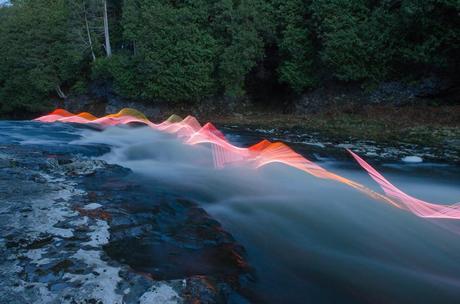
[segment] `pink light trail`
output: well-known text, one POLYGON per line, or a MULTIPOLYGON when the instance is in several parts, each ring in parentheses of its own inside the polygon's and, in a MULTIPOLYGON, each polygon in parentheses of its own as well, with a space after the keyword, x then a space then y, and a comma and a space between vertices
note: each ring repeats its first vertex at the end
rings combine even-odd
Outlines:
POLYGON ((58 109, 47 115, 40 117, 34 120, 46 123, 58 122, 86 124, 94 124, 104 128, 105 127, 135 123, 142 123, 156 130, 173 134, 182 139, 185 144, 193 145, 200 144, 211 144, 214 164, 215 168, 222 168, 231 163, 246 162, 250 164, 256 169, 272 163, 280 163, 290 166, 319 178, 333 180, 347 185, 375 199, 396 207, 410 212, 420 217, 442 219, 460 219, 460 202, 452 205, 435 204, 415 198, 405 193, 389 182, 376 170, 351 150, 347 150, 357 162, 382 189, 384 194, 378 193, 356 182, 331 172, 314 163, 296 152, 282 142, 272 142, 265 140, 247 148, 238 147, 230 143, 220 131, 211 122, 201 126, 195 117, 189 116, 183 119, 176 115, 173 115, 162 123, 156 124, 147 119, 143 114, 133 109, 124 109, 117 113, 108 115, 98 118, 89 113, 73 114, 62 109, 58 109))

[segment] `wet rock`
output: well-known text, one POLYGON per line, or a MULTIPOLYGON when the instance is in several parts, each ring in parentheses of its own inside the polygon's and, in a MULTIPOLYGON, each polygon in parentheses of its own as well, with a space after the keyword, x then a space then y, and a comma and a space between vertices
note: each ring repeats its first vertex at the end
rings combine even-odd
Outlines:
POLYGON ((47 235, 41 235, 36 238, 22 238, 15 235, 9 235, 5 237, 7 241, 6 243, 6 247, 9 248, 18 248, 33 249, 37 249, 45 246, 49 244, 53 241, 53 236, 47 235))
POLYGON ((103 206, 97 203, 91 203, 89 204, 84 206, 83 209, 86 210, 94 210, 99 208, 103 206))
POLYGON ((403 162, 410 163, 419 163, 423 162, 423 159, 421 157, 417 156, 407 156, 401 159, 403 162))
POLYGON ((428 102, 432 99, 441 98, 449 100, 458 100, 458 94, 459 88, 458 84, 451 80, 433 75, 411 83, 400 81, 387 81, 379 83, 375 88, 368 90, 358 84, 344 83, 333 81, 324 82, 322 86, 304 94, 293 101, 295 113, 300 114, 316 113, 324 109, 333 108, 337 105, 352 104, 389 104, 402 106, 414 103, 428 102))
POLYGON ((226 303, 226 298, 222 295, 227 295, 229 287, 218 283, 212 279, 204 276, 195 276, 186 280, 185 288, 182 290, 182 294, 185 299, 187 303, 194 303, 199 302, 204 304, 221 303, 226 303))
POLYGON ((30 179, 37 183, 45 183, 47 182, 46 178, 39 174, 32 174, 30 177, 30 179))
POLYGON ((106 220, 111 220, 112 216, 107 212, 101 209, 92 209, 88 210, 83 208, 81 208, 78 207, 74 209, 77 210, 82 216, 86 216, 97 219, 106 220))
POLYGON ((397 81, 383 82, 379 84, 377 88, 370 93, 369 98, 370 101, 376 103, 383 103, 381 102, 400 104, 408 103, 418 98, 422 98, 426 99, 429 98, 444 97, 456 86, 451 81, 434 76, 431 76, 412 83, 408 83, 397 81))
POLYGON ((298 114, 316 113, 327 107, 332 107, 336 104, 343 104, 351 102, 361 103, 366 101, 366 96, 362 89, 359 85, 346 84, 334 82, 327 82, 323 86, 306 93, 302 95, 294 101, 294 112, 298 114))
POLYGON ((250 275, 250 268, 244 260, 244 251, 221 226, 193 202, 185 201, 140 185, 130 178, 131 170, 98 160, 90 159, 84 155, 96 155, 105 149, 100 147, 74 147, 70 145, 43 145, 33 144, 0 146, 0 160, 7 160, 0 164, 0 198, 3 203, 0 207, 0 302, 15 303, 137 303, 154 299, 190 303, 185 300, 185 295, 194 301, 227 299, 229 295, 238 293, 242 276, 250 275), (199 274, 205 274, 199 279, 195 278, 199 274))
POLYGON ((51 267, 51 271, 55 273, 68 270, 70 267, 74 265, 74 264, 75 263, 68 259, 65 259, 57 263, 53 266, 51 267))
POLYGON ((45 236, 34 240, 29 244, 25 247, 28 249, 37 249, 45 246, 46 245, 50 244, 53 240, 54 239, 53 236, 45 236))
POLYGON ((81 175, 86 176, 95 174, 96 171, 106 166, 106 162, 99 160, 98 160, 77 159, 73 161, 60 166, 60 168, 65 174, 70 175, 76 176, 81 175))
POLYGON ((139 298, 140 304, 158 303, 171 304, 178 304, 183 303, 183 299, 179 295, 175 289, 173 288, 174 284, 172 283, 167 283, 157 282, 147 291, 139 298))

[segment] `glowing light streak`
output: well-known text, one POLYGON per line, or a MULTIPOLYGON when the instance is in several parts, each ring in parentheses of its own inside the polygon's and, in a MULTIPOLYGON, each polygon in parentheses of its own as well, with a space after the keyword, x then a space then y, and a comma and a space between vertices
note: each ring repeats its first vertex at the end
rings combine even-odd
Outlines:
POLYGON ((245 161, 256 169, 272 163, 280 163, 290 166, 319 178, 333 180, 347 185, 373 198, 398 208, 406 210, 420 217, 429 218, 460 219, 460 203, 449 205, 435 204, 415 198, 405 193, 393 185, 371 166, 361 158, 350 150, 346 149, 357 162, 382 189, 384 194, 378 193, 356 182, 333 173, 312 162, 294 151, 284 143, 265 140, 247 148, 238 147, 231 144, 219 130, 209 122, 203 126, 191 115, 183 119, 175 114, 162 123, 156 124, 147 119, 143 114, 133 109, 124 109, 117 113, 98 118, 89 113, 84 112, 76 115, 62 109, 57 109, 48 115, 40 117, 34 120, 46 123, 57 122, 87 124, 94 124, 104 127, 134 123, 142 123, 156 130, 177 135, 188 145, 211 144, 214 164, 215 168, 222 168, 229 164, 245 161))

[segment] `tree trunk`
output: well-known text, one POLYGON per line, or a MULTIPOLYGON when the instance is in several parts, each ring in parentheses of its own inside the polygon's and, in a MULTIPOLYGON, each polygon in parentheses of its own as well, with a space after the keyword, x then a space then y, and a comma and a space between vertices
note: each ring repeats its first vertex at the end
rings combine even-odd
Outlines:
POLYGON ((63 99, 67 99, 67 97, 62 90, 59 84, 55 86, 57 87, 55 88, 57 93, 59 97, 63 99))
POLYGON ((103 14, 104 20, 104 28, 105 44, 105 48, 107 56, 107 57, 111 57, 112 53, 111 49, 109 31, 108 17, 107 8, 107 2, 108 1, 104 0, 104 10, 103 14))
POLYGON ((93 47, 92 40, 89 27, 87 16, 86 9, 85 7, 85 14, 84 12, 85 18, 85 22, 86 28, 88 39, 88 40, 90 47, 92 58, 94 63, 95 60, 96 62, 96 58, 93 47))

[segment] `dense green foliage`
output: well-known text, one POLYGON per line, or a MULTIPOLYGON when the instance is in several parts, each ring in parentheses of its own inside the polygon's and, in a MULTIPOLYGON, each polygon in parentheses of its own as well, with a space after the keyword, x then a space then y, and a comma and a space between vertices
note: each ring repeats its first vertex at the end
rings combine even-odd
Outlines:
POLYGON ((315 52, 312 39, 312 34, 309 29, 311 23, 308 20, 308 7, 302 0, 284 1, 276 0, 273 4, 273 9, 276 16, 276 23, 278 27, 277 39, 277 43, 282 59, 278 67, 279 80, 286 83, 292 87, 296 92, 300 92, 314 84, 315 77, 313 69, 313 63, 315 56, 315 52))
POLYGON ((72 39, 69 34, 67 25, 69 13, 64 0, 36 0, 28 2, 15 0, 15 5, 7 9, 0 10, 0 100, 1 112, 7 112, 17 109, 32 111, 40 107, 44 99, 59 86, 63 84, 72 83, 79 72, 79 63, 82 59, 82 55, 74 48, 72 39))
MULTIPOLYGON (((319 85, 326 79, 370 83, 390 79, 415 79, 434 73, 453 76, 459 71, 460 33, 459 0, 178 0, 107 0, 109 32, 113 54, 108 51, 103 15, 105 0, 12 0, 11 5, 0 6, 0 111, 5 113, 19 110, 38 111, 48 99, 87 92, 89 83, 97 82, 109 87, 122 97, 152 101, 188 102, 216 96, 240 97, 255 89, 247 86, 262 79, 259 72, 265 69, 266 86, 279 83, 296 95, 319 85)), ((261 85, 256 90, 270 89, 261 85)))

